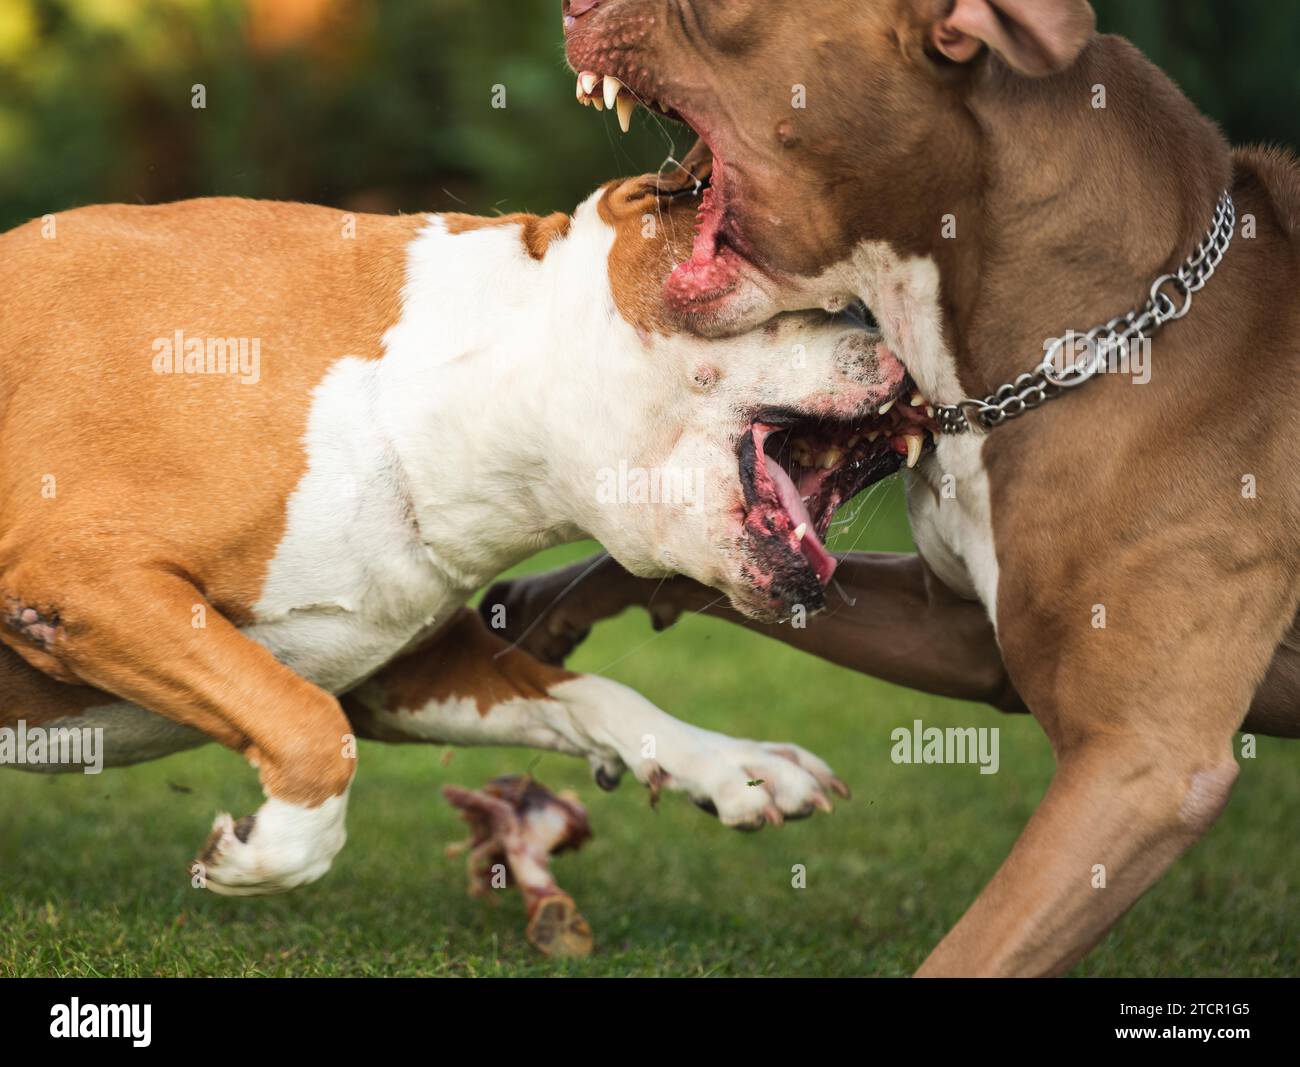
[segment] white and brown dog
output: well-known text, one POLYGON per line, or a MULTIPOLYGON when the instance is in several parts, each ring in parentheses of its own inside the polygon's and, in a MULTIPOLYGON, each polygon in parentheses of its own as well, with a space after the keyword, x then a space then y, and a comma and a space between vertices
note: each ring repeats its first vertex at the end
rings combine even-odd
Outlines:
POLYGON ((730 826, 753 827, 828 808, 827 791, 843 789, 824 762, 794 746, 741 741, 680 723, 615 681, 553 669, 510 647, 462 606, 478 587, 539 548, 591 535, 631 570, 646 575, 680 572, 720 589, 747 614, 774 617, 795 601, 818 602, 833 565, 769 464, 756 464, 766 433, 808 419, 807 440, 823 442, 818 475, 847 498, 881 460, 880 446, 852 439, 847 427, 906 388, 901 364, 877 355, 874 335, 821 313, 785 317, 741 338, 708 342, 670 329, 660 299, 668 271, 690 252, 695 198, 658 199, 649 180, 606 185, 569 217, 349 216, 321 207, 217 198, 160 206, 97 206, 35 221, 0 237, 0 578, 0 725, 103 727, 106 765, 130 764, 217 740, 258 768, 267 799, 253 818, 219 817, 201 858, 207 887, 224 894, 274 893, 320 878, 342 845, 355 735, 391 741, 530 746, 585 757, 606 787, 628 769, 645 784, 683 791, 730 826))

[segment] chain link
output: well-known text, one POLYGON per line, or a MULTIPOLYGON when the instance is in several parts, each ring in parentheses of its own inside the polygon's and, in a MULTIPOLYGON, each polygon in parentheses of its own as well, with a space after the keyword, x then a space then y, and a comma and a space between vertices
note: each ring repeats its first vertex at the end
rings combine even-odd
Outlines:
POLYGON ((960 434, 977 427, 989 430, 1034 408, 1093 378, 1116 351, 1126 351, 1131 341, 1144 342, 1168 322, 1183 318, 1190 310, 1194 294, 1203 289, 1227 253, 1235 231, 1235 203, 1226 189, 1216 205, 1212 226, 1190 257, 1172 274, 1164 274, 1153 282, 1146 305, 1092 329, 1082 336, 1085 358, 1059 369, 1055 362, 1068 343, 1076 351, 1081 338, 1072 332, 1054 342, 1037 369, 1022 375, 982 400, 967 398, 956 404, 936 407, 936 419, 943 434, 960 434))

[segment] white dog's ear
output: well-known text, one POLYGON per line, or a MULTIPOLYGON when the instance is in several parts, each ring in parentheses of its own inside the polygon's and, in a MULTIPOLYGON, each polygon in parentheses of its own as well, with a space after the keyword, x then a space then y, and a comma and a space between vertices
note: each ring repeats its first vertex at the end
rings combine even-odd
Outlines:
POLYGON ((1056 73, 1070 67, 1095 33, 1095 14, 1087 0, 955 0, 951 13, 931 27, 932 44, 946 57, 957 62, 970 62, 987 46, 1017 72, 1034 78, 1056 73))

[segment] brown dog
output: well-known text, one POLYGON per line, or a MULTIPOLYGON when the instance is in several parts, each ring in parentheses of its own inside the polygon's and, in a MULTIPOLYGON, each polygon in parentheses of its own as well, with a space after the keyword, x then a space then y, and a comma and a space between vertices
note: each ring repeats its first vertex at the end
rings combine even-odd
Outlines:
MULTIPOLYGON (((742 328, 777 309, 863 299, 934 411, 934 447, 906 479, 918 557, 855 554, 836 573, 853 603, 806 630, 771 630, 781 639, 893 682, 1033 714, 1049 736, 1059 765, 1053 784, 1000 871, 920 970, 925 975, 1061 974, 1073 965, 1225 808, 1237 771, 1231 742, 1236 729, 1300 736, 1300 530, 1294 472, 1300 320, 1300 167, 1281 151, 1230 150, 1217 129, 1124 39, 1095 36, 1093 12, 1083 0, 817 0, 795 5, 671 0, 571 0, 564 15, 572 66, 613 79, 618 91, 691 123, 704 140, 685 168, 713 181, 692 259, 670 278, 665 293, 683 320, 708 334, 742 328), (1146 344, 1151 354, 1149 380, 1105 372, 1146 344), (1133 336, 1123 349, 1103 326, 1082 350, 1051 342, 1096 323, 1133 336), (1107 871, 1106 890, 1093 888, 1097 864, 1107 871)), ((649 599, 653 589, 606 569, 608 580, 566 600, 531 639, 532 650, 559 656, 597 619, 649 599)), ((563 576, 499 590, 521 629, 551 599, 563 576)), ((683 581, 654 595, 660 621, 705 602, 683 581)))

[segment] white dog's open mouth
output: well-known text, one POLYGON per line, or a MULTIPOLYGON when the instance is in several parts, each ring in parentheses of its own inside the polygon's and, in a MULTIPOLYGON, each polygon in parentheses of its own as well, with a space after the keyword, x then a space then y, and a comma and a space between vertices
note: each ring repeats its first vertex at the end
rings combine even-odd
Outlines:
POLYGON ((810 610, 822 607, 822 591, 832 578, 837 563, 824 545, 836 510, 855 495, 905 466, 914 466, 929 447, 936 427, 933 410, 908 379, 900 392, 867 419, 844 421, 810 418, 798 412, 764 411, 755 417, 739 445, 739 467, 746 508, 744 522, 756 560, 751 580, 780 603, 804 603, 810 610))

